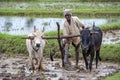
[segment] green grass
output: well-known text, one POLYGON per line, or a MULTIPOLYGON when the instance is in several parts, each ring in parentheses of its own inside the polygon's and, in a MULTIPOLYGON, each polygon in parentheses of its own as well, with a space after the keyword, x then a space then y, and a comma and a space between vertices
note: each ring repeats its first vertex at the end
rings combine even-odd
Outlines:
POLYGON ((26 54, 27 53, 25 45, 25 40, 22 40, 21 37, 23 36, 16 36, 5 34, 0 34, 0 51, 1 53, 14 54, 26 54))
POLYGON ((120 70, 119 72, 115 74, 112 76, 110 76, 104 79, 105 80, 120 80, 120 70))
MULTIPOLYGON (((16 16, 14 15, 19 16, 32 16, 47 17, 63 17, 63 10, 61 9, 57 10, 59 9, 52 9, 54 10, 46 9, 41 9, 37 10, 33 9, 29 10, 21 10, 7 9, 0 9, 0 15, 8 15, 6 16, 10 15, 8 16, 14 16, 12 15, 16 16)), ((110 10, 98 10, 100 9, 94 10, 81 10, 75 9, 77 10, 73 11, 73 14, 79 17, 102 17, 100 16, 105 17, 109 18, 108 17, 110 18, 111 17, 116 17, 116 18, 120 16, 119 11, 120 13, 120 11, 114 10, 116 11, 110 10)))
POLYGON ((102 61, 106 61, 115 62, 120 62, 120 45, 118 44, 102 44, 101 49, 100 56, 101 54, 102 61))
POLYGON ((112 22, 114 23, 105 24, 100 26, 100 28, 104 31, 113 30, 120 29, 120 22, 112 22))

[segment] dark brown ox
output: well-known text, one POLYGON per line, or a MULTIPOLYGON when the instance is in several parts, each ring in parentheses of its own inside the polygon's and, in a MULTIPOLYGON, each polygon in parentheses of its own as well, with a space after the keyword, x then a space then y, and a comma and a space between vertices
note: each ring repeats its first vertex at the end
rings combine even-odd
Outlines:
POLYGON ((94 58, 95 52, 96 54, 96 67, 97 69, 98 61, 99 59, 101 62, 100 53, 100 48, 102 41, 102 30, 101 32, 100 28, 94 26, 96 25, 93 25, 93 29, 91 30, 90 30, 87 28, 85 28, 85 29, 81 31, 81 35, 82 43, 81 45, 82 49, 82 53, 85 61, 86 69, 88 69, 89 68, 91 72, 92 67, 92 63, 94 58), (87 56, 90 55, 90 61, 88 64, 87 56))

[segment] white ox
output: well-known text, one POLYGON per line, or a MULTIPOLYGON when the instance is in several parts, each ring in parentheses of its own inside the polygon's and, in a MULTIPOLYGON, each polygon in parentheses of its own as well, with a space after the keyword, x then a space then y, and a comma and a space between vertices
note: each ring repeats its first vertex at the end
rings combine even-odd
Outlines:
POLYGON ((42 70, 44 70, 42 63, 43 56, 43 52, 45 45, 45 40, 40 37, 44 35, 44 31, 38 30, 34 27, 34 31, 32 33, 28 34, 28 36, 26 40, 26 43, 27 49, 29 53, 30 62, 32 66, 33 71, 33 73, 35 69, 42 70))

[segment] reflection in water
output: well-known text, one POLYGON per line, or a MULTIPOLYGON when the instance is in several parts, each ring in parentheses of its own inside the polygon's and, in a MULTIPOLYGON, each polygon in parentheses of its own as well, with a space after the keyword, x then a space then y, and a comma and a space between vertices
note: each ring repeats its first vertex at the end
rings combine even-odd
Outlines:
POLYGON ((12 27, 12 23, 6 21, 5 24, 4 28, 5 26, 5 31, 9 32, 11 27, 12 27))
POLYGON ((26 27, 30 27, 34 26, 33 22, 34 24, 34 18, 28 18, 26 21, 26 27))
MULTIPOLYGON (((14 17, 9 17, 1 16, 0 19, 0 32, 2 33, 6 33, 16 35, 25 35, 31 32, 32 31, 33 31, 35 25, 38 29, 42 29, 45 25, 45 32, 51 31, 53 30, 57 30, 57 27, 56 22, 59 22, 61 28, 61 30, 63 26, 62 26, 64 19, 62 18, 39 18, 23 17, 18 17, 12 16, 14 17)), ((89 27, 93 25, 93 23, 94 21, 96 25, 99 26, 99 25, 113 22, 120 22, 120 20, 114 20, 110 19, 112 20, 102 19, 82 19, 81 17, 80 21, 86 26, 84 27, 89 27)))

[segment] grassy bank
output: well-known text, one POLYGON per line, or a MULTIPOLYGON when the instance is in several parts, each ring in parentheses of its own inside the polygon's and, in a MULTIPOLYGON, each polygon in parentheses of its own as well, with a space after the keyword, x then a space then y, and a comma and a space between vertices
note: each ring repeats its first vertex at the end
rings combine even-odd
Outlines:
MULTIPOLYGON (((61 9, 62 10, 58 9, 60 10, 56 9, 55 11, 55 9, 51 10, 47 9, 41 9, 37 10, 33 9, 29 10, 21 10, 7 9, 0 9, 0 15, 4 15, 2 16, 8 15, 6 16, 10 15, 8 16, 14 16, 12 15, 17 16, 32 16, 47 17, 63 17, 63 10, 61 9)), ((92 10, 86 10, 88 9, 84 10, 86 9, 81 10, 75 9, 77 10, 73 11, 73 14, 79 17, 99 17, 97 18, 102 17, 109 18, 116 17, 114 18, 120 17, 119 11, 114 10, 116 11, 110 10, 98 10, 100 9, 92 10)))
POLYGON ((120 22, 112 22, 114 23, 104 24, 106 25, 101 25, 100 28, 104 31, 113 30, 120 29, 120 22))
POLYGON ((16 36, 5 34, 0 34, 0 51, 1 53, 14 54, 26 54, 27 53, 26 49, 25 45, 26 47, 25 43, 25 40, 23 40, 22 41, 21 36, 16 36))

